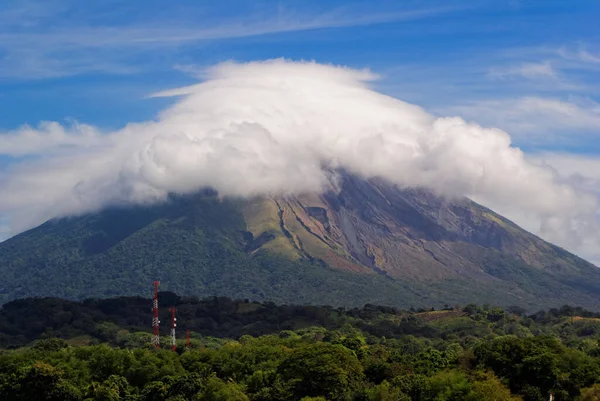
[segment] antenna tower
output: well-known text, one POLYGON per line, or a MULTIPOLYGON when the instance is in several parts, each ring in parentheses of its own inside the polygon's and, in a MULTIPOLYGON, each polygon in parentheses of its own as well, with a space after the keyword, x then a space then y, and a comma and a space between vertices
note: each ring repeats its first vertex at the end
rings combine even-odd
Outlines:
POLYGON ((153 332, 153 336, 151 341, 152 345, 156 348, 160 348, 159 325, 160 321, 159 320, 158 297, 158 293, 159 281, 154 281, 153 284, 154 285, 153 302, 152 310, 153 314, 152 322, 153 332))
POLYGON ((170 307, 171 317, 171 328, 170 332, 171 342, 171 347, 172 351, 176 352, 176 309, 172 307, 171 309, 170 307))

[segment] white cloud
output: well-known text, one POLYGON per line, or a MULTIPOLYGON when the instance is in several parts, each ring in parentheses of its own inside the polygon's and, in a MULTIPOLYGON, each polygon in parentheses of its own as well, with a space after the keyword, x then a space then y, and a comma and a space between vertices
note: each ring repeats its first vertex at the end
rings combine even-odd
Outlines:
POLYGON ((600 104, 590 99, 574 98, 566 100, 533 96, 514 99, 487 100, 475 102, 443 109, 443 112, 460 114, 471 119, 476 119, 483 123, 500 127, 507 130, 524 142, 535 142, 541 140, 547 143, 559 142, 564 144, 574 141, 588 140, 589 138, 600 137, 600 104), (573 136, 573 131, 577 131, 577 135, 573 136))
POLYGON ((20 163, 0 180, 0 213, 9 216, 13 233, 28 228, 50 217, 94 211, 109 204, 151 202, 162 199, 170 192, 188 193, 210 185, 223 195, 242 196, 320 191, 329 186, 329 169, 341 167, 364 177, 383 177, 401 186, 424 186, 447 195, 469 196, 521 222, 549 239, 576 251, 584 239, 597 234, 598 200, 596 194, 560 179, 552 169, 531 163, 520 150, 511 146, 511 137, 501 130, 485 128, 456 117, 437 118, 418 107, 370 90, 367 85, 375 76, 369 72, 312 63, 273 60, 244 64, 225 63, 207 71, 209 79, 201 84, 159 94, 183 96, 175 105, 165 110, 153 121, 128 125, 122 130, 80 141, 81 132, 58 129, 54 145, 47 142, 49 136, 44 133, 16 132, 12 136, 29 135, 39 139, 49 149, 61 148, 61 152, 52 151, 41 160, 20 163), (65 144, 82 143, 71 152, 64 152, 65 144))
MULTIPOLYGON (((544 153, 532 154, 527 157, 528 161, 543 167, 552 169, 559 181, 585 193, 594 193, 600 196, 600 156, 594 156, 576 155, 565 153, 542 152, 544 153)), ((600 266, 600 247, 596 238, 593 234, 583 240, 578 247, 578 251, 596 265, 600 266)))
POLYGON ((88 125, 75 123, 68 128, 56 122, 41 122, 37 129, 28 126, 24 126, 14 131, 4 133, 0 133, 0 155, 19 156, 42 154, 46 154, 63 150, 71 150, 74 148, 86 148, 101 145, 105 140, 94 127, 88 125))
POLYGON ((598 64, 600 63, 600 55, 593 54, 587 51, 583 50, 582 50, 578 52, 579 59, 585 62, 591 63, 598 64))
POLYGON ((600 196, 600 156, 596 156, 576 155, 567 153, 545 152, 528 155, 527 159, 537 165, 551 168, 556 175, 560 180, 577 189, 591 193, 595 192, 600 196))
MULTIPOLYGON (((535 97, 525 97, 516 102, 514 109, 514 114, 517 118, 536 117, 545 119, 554 126, 557 124, 566 128, 577 129, 592 129, 600 127, 600 105, 592 100, 584 102, 571 102, 554 99, 535 97)), ((538 125, 539 128, 544 125, 538 125)))
POLYGON ((557 79, 557 72, 550 62, 544 62, 542 63, 524 63, 518 66, 502 67, 501 68, 497 67, 490 69, 488 76, 493 78, 504 79, 514 77, 516 76, 529 79, 557 79))
POLYGON ((570 49, 566 47, 562 47, 555 51, 559 56, 566 60, 580 63, 585 64, 600 64, 600 54, 593 53, 588 50, 584 48, 580 48, 576 50, 570 49))

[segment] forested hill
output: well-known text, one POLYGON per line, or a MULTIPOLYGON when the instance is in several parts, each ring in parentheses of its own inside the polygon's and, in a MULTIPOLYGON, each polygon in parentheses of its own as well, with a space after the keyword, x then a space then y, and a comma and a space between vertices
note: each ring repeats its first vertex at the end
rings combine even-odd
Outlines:
MULTIPOLYGON (((508 400, 543 401, 553 394, 556 400, 598 400, 600 393, 600 319, 598 314, 567 306, 526 316, 520 308, 506 309, 473 305, 448 307, 442 310, 402 310, 372 305, 347 310, 322 306, 299 306, 237 301, 225 298, 183 298, 167 292, 160 294, 163 322, 167 322, 167 307, 176 306, 178 313, 178 351, 172 352, 165 337, 159 350, 150 345, 150 299, 122 298, 74 302, 51 298, 18 300, 5 304, 0 312, 1 345, 0 356, 0 400, 99 400, 153 401, 300 400, 304 401, 343 400, 497 401, 508 400), (184 349, 184 330, 191 330, 191 348, 184 349)), ((168 325, 163 323, 162 334, 168 334, 168 325)))

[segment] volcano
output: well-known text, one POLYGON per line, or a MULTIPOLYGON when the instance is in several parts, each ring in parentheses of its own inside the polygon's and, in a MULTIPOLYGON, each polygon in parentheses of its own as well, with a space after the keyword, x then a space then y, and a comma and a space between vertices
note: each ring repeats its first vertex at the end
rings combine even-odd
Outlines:
POLYGON ((600 270, 590 263, 529 233, 507 219, 466 198, 445 198, 423 188, 401 189, 381 179, 366 180, 343 172, 335 188, 321 193, 245 199, 220 198, 215 191, 205 190, 192 195, 174 195, 166 202, 154 205, 111 208, 98 213, 52 220, 0 244, 0 302, 31 296, 57 296, 74 299, 123 295, 148 295, 151 281, 159 279, 162 288, 185 295, 206 296, 215 295, 280 302, 353 306, 373 303, 406 307, 435 307, 473 302, 507 306, 520 306, 530 310, 568 304, 573 304, 596 310, 600 309, 600 270))

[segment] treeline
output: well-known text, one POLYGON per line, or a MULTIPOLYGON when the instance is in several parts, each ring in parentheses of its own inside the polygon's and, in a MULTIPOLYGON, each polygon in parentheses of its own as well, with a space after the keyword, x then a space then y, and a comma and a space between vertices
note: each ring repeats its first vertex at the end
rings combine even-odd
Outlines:
POLYGON ((328 307, 263 304, 219 298, 200 299, 179 297, 171 293, 160 293, 163 309, 173 305, 178 308, 180 336, 176 354, 167 349, 154 349, 150 344, 150 300, 139 298, 122 298, 73 302, 51 299, 24 299, 5 304, 0 312, 0 330, 4 347, 21 347, 0 352, 0 400, 126 400, 130 401, 163 400, 422 400, 517 400, 536 401, 547 400, 552 392, 555 400, 600 400, 600 317, 594 313, 567 306, 527 316, 518 308, 498 308, 474 305, 447 307, 443 310, 409 311, 371 305, 348 310, 328 307), (192 330, 191 349, 185 350, 183 336, 185 329, 192 330))
MULTIPOLYGON (((594 318, 600 318, 600 314, 577 307, 564 306, 526 316, 525 310, 519 307, 496 308, 485 305, 447 306, 440 310, 431 309, 401 310, 393 307, 372 305, 351 309, 304 305, 277 305, 271 302, 262 303, 218 297, 199 299, 195 297, 181 297, 171 292, 159 292, 161 321, 169 322, 168 308, 176 307, 180 330, 190 330, 198 335, 237 339, 243 335, 257 336, 312 326, 336 329, 348 324, 374 336, 392 338, 408 334, 429 338, 446 337, 453 333, 459 337, 526 332, 537 334, 546 333, 547 326, 566 318, 576 319, 578 324, 572 327, 582 332, 593 330, 588 327, 594 318), (446 317, 462 317, 469 319, 451 319, 456 327, 451 329, 428 323, 446 317), (500 322, 491 328, 486 323, 500 322)), ((0 348, 14 348, 26 345, 37 339, 57 337, 67 339, 83 336, 88 336, 97 341, 105 342, 114 340, 114 331, 124 330, 135 332, 149 331, 151 324, 151 300, 139 297, 120 297, 108 299, 90 299, 79 302, 53 298, 25 298, 4 304, 0 309, 0 348)), ((167 324, 163 324, 163 330, 166 335, 167 324)))

